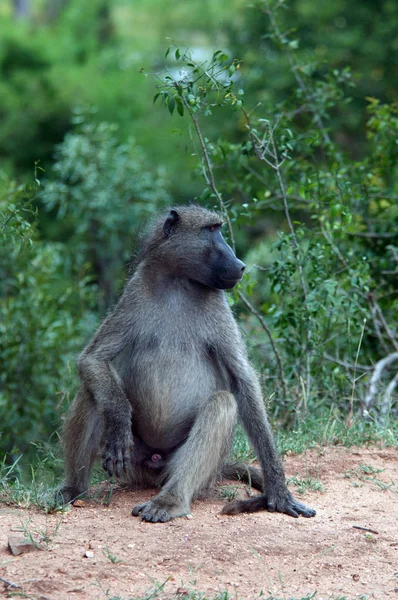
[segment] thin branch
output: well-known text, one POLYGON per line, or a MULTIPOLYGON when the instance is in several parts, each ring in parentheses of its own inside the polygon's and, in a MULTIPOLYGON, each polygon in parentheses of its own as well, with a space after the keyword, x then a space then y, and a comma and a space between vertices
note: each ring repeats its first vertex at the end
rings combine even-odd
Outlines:
POLYGON ((378 339, 384 351, 388 354, 390 353, 390 349, 388 345, 385 341, 381 331, 379 322, 378 317, 378 313, 372 299, 371 294, 368 294, 368 301, 370 305, 370 310, 374 327, 375 332, 378 339))
POLYGON ((356 382, 357 380, 356 375, 358 359, 366 325, 366 319, 364 319, 360 337, 357 349, 354 366, 354 370, 352 386, 352 391, 350 399, 350 408, 349 413, 347 417, 347 422, 351 423, 353 412, 354 398, 356 382))
POLYGON ((391 330, 388 325, 386 321, 380 306, 372 294, 368 294, 368 298, 369 302, 374 309, 375 313, 377 314, 382 325, 394 349, 398 351, 398 342, 395 335, 391 330))
POLYGON ((356 237, 383 239, 389 239, 398 237, 398 232, 392 232, 390 233, 386 232, 382 233, 372 232, 349 232, 348 235, 356 237))
POLYGON ((379 325, 379 320, 384 330, 394 349, 394 350, 398 350, 398 341, 395 334, 390 329, 379 305, 373 294, 368 294, 368 299, 370 306, 374 324, 380 341, 385 351, 389 352, 390 350, 384 340, 381 333, 379 325))
POLYGON ((393 392, 394 392, 398 385, 398 372, 391 381, 387 387, 383 400, 381 407, 381 411, 383 414, 387 414, 391 405, 391 401, 393 392))
POLYGON ((398 361, 398 352, 393 352, 395 353, 390 354, 376 363, 373 374, 370 380, 369 385, 368 391, 364 400, 363 405, 363 411, 367 412, 372 405, 374 401, 375 397, 377 393, 380 380, 385 369, 391 364, 398 361))
MULTIPOLYGON (((250 165, 243 165, 245 169, 249 172, 260 181, 263 185, 268 186, 269 182, 259 173, 250 165)), ((304 204, 308 204, 311 202, 298 195, 287 194, 287 198, 304 204)), ((268 200, 267 204, 283 198, 282 194, 277 194, 268 200)), ((273 164, 272 167, 273 169, 273 164)))
POLYGON ((349 370, 354 370, 366 372, 370 372, 374 369, 373 368, 368 366, 357 364, 350 363, 337 358, 330 355, 326 353, 323 354, 323 355, 325 359, 331 362, 333 362, 339 365, 344 367, 349 370))
POLYGON ((332 238, 329 233, 325 228, 324 224, 321 220, 319 221, 321 230, 324 237, 331 247, 334 252, 338 257, 343 265, 344 265, 344 269, 348 268, 348 264, 345 258, 338 247, 335 244, 332 238))
POLYGON ((356 529, 369 532, 377 535, 379 532, 375 530, 365 527, 355 525, 351 526, 355 529, 356 529))
POLYGON ((0 581, 1 581, 7 586, 10 588, 15 588, 22 589, 21 585, 17 584, 14 583, 8 580, 7 579, 0 576, 0 581))
POLYGON ((268 272, 269 272, 271 267, 270 266, 266 266, 266 267, 260 265, 254 264, 253 263, 252 267, 261 271, 268 272))
POLYGON ((257 310, 250 302, 242 292, 238 291, 238 295, 240 299, 253 315, 255 315, 268 337, 277 361, 280 379, 282 387, 282 392, 284 400, 286 397, 286 384, 283 371, 283 367, 280 355, 277 349, 273 338, 270 330, 267 324, 262 316, 257 310))

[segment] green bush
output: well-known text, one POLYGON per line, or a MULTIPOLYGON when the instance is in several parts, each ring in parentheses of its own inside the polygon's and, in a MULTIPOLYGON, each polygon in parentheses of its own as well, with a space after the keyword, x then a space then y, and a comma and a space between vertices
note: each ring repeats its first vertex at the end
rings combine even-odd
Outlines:
POLYGON ((81 267, 89 263, 98 281, 100 295, 99 302, 101 312, 113 304, 123 278, 123 265, 127 266, 133 247, 133 235, 159 207, 170 201, 166 190, 164 177, 160 169, 150 171, 149 162, 143 152, 132 139, 123 144, 118 141, 116 125, 105 123, 95 124, 87 123, 81 114, 76 117, 81 122, 75 130, 67 135, 57 149, 56 160, 49 180, 45 184, 40 198, 48 210, 56 211, 58 222, 57 232, 73 251, 75 259, 81 267))
MULTIPOLYGON (((42 242, 38 240, 27 191, 20 187, 4 183, 0 193, 0 360, 2 367, 0 374, 0 445, 2 452, 8 452, 13 457, 22 452, 34 455, 32 445, 48 438, 59 426, 61 414, 70 395, 77 388, 74 364, 76 356, 94 325, 93 314, 90 309, 92 288, 87 286, 87 279, 82 271, 78 275, 73 259, 62 244, 42 242)), ((28 194, 34 197, 35 192, 31 190, 28 194)))

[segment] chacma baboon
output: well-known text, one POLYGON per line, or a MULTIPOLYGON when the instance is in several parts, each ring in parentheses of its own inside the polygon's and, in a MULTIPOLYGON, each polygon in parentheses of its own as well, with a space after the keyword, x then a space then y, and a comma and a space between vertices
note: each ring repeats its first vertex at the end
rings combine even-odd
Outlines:
POLYGON ((251 480, 252 486, 264 490, 260 496, 227 505, 223 512, 230 513, 264 509, 286 513, 294 517, 315 515, 315 511, 294 499, 287 488, 282 465, 275 448, 257 377, 248 360, 244 343, 228 303, 224 290, 233 288, 241 278, 245 267, 222 237, 220 215, 191 204, 171 209, 164 217, 154 221, 144 241, 136 268, 112 314, 106 318, 80 357, 78 364, 81 386, 67 416, 62 436, 66 463, 66 477, 61 493, 67 503, 88 490, 90 473, 95 457, 102 451, 103 466, 110 476, 122 477, 134 485, 154 484, 162 488, 152 500, 135 506, 132 514, 152 522, 163 522, 189 513, 191 500, 203 495, 221 475, 251 480), (242 464, 224 464, 229 452, 238 416, 255 450, 262 471, 242 464))

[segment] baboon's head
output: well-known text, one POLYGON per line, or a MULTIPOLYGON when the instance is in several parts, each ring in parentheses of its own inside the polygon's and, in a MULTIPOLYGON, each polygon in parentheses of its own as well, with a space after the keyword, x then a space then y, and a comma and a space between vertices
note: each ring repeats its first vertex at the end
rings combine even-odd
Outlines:
POLYGON ((221 229, 223 222, 219 214, 194 205, 171 208, 161 220, 157 220, 147 241, 144 253, 152 264, 166 271, 173 276, 188 279, 214 289, 232 289, 242 277, 246 265, 237 258, 222 236, 221 229))

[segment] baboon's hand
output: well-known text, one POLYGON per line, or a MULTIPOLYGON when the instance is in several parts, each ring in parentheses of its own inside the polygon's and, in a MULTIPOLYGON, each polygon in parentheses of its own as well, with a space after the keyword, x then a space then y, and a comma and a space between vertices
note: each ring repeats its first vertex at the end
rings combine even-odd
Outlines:
POLYGON ((266 507, 269 512, 280 512, 291 516, 297 519, 300 515, 308 518, 316 515, 316 511, 303 503, 296 500, 287 488, 283 488, 280 490, 273 490, 266 494, 266 507))
POLYGON ((133 445, 133 438, 130 429, 109 428, 105 437, 104 451, 102 455, 102 466, 111 478, 115 474, 116 477, 121 477, 123 470, 125 473, 131 460, 131 456, 133 445))

